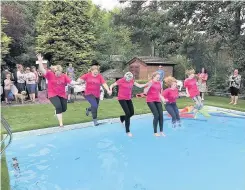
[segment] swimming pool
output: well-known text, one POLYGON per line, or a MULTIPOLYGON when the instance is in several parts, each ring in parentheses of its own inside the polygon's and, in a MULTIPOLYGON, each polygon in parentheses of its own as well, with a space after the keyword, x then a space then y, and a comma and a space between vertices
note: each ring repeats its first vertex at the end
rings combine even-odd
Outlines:
MULTIPOLYGON (((171 128, 169 118, 165 114, 164 118, 168 118, 165 122, 164 127, 167 137, 153 137, 152 120, 152 115, 137 116, 132 119, 131 128, 134 137, 130 138, 125 135, 124 130, 120 123, 110 123, 102 125, 98 127, 89 127, 48 134, 42 132, 38 135, 41 130, 28 134, 28 132, 16 134, 13 142, 7 150, 6 155, 10 178, 11 188, 14 190, 164 190, 245 190, 245 119, 242 113, 238 116, 217 112, 208 119, 199 115, 197 120, 190 119, 182 120, 183 127, 175 129, 171 128), (20 173, 15 173, 12 164, 12 157, 17 157, 20 167, 20 173)), ((45 129, 50 132, 51 129, 45 129)))

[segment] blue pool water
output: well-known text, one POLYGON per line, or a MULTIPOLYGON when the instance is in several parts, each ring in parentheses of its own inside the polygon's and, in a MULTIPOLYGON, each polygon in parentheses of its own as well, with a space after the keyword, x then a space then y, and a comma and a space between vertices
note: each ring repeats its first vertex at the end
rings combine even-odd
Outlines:
POLYGON ((182 120, 183 124, 182 128, 174 129, 170 127, 170 120, 165 120, 164 129, 167 136, 158 138, 153 137, 152 120, 152 116, 147 116, 140 119, 132 119, 131 128, 134 137, 130 138, 125 135, 123 127, 119 123, 107 124, 97 127, 91 127, 50 134, 39 136, 30 136, 20 139, 15 139, 9 148, 6 153, 8 166, 10 173, 11 188, 14 190, 165 190, 245 190, 245 118, 239 118, 225 117, 216 114, 208 119, 199 116, 199 120, 182 120), (20 167, 20 174, 14 172, 12 165, 12 157, 17 157, 20 167))

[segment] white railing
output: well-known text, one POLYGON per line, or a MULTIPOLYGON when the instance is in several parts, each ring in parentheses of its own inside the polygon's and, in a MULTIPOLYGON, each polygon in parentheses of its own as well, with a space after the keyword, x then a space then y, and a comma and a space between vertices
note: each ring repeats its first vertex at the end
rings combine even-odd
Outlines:
POLYGON ((7 133, 3 139, 1 141, 1 148, 3 145, 3 147, 0 152, 1 155, 11 143, 12 141, 12 132, 10 126, 3 116, 1 114, 1 121, 2 127, 4 127, 7 133), (5 145, 5 140, 8 138, 10 139, 8 141, 5 145))

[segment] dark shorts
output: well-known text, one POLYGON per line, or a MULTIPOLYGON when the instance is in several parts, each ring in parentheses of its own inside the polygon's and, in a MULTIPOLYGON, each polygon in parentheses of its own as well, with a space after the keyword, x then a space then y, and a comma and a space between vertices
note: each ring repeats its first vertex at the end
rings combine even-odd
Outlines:
POLYGON ((29 94, 34 94, 36 91, 36 84, 27 84, 26 87, 29 94))
POLYGON ((26 91, 25 87, 25 83, 17 83, 17 88, 19 93, 23 92, 21 91, 26 91))
POLYGON ((74 94, 74 88, 70 86, 68 86, 68 94, 74 94))
POLYGON ((234 87, 230 87, 231 96, 238 96, 239 90, 239 89, 234 87))

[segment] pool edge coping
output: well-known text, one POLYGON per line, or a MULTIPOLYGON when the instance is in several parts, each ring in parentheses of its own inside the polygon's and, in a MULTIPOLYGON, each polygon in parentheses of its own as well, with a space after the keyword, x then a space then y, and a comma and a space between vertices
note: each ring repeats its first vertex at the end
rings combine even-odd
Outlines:
MULTIPOLYGON (((38 129, 26 131, 18 132, 14 132, 13 135, 14 138, 21 138, 32 135, 39 136, 43 135, 56 133, 61 132, 78 129, 89 127, 94 127, 93 122, 84 122, 86 123, 82 123, 65 125, 65 127, 53 127, 38 129)), ((233 110, 231 109, 222 108, 213 106, 204 106, 210 111, 224 111, 230 113, 244 114, 245 117, 245 112, 233 110)), ((98 120, 102 123, 107 123, 111 124, 114 123, 118 123, 120 122, 119 118, 112 118, 108 119, 98 120)), ((152 115, 152 113, 149 113, 145 114, 134 115, 132 118, 133 119, 140 119, 144 117, 152 115)), ((166 113, 166 111, 163 112, 166 113)), ((5 133, 4 137, 6 135, 5 133)))

